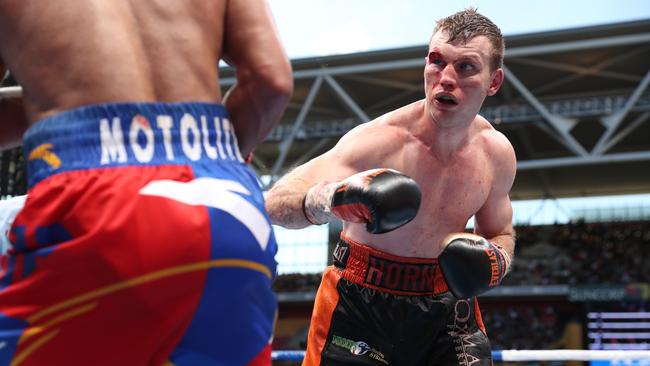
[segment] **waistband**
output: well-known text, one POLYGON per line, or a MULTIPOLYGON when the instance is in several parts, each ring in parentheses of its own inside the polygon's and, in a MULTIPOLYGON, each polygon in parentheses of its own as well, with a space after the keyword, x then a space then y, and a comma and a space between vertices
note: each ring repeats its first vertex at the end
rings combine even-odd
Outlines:
POLYGON ((229 161, 243 163, 232 124, 225 106, 212 103, 193 102, 189 103, 121 103, 90 105, 63 112, 42 120, 28 129, 23 140, 23 149, 27 166, 29 188, 52 174, 73 170, 134 165, 192 164, 201 161, 229 161))
POLYGON ((354 283, 386 292, 405 295, 435 295, 447 292, 448 288, 439 266, 437 258, 422 258, 402 257, 389 254, 360 243, 355 242, 341 235, 333 254, 334 266, 342 270, 342 277, 354 283))

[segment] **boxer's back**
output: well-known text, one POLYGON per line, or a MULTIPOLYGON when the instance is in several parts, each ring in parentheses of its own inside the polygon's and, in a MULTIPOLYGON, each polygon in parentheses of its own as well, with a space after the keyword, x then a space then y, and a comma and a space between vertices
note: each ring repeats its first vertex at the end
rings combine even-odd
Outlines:
POLYGON ((110 102, 137 101, 204 101, 221 102, 221 96, 218 84, 218 60, 222 55, 225 24, 236 24, 237 19, 225 19, 228 1, 196 0, 146 0, 86 0, 82 1, 18 0, 0 0, 0 53, 6 65, 23 87, 26 108, 31 121, 35 121, 54 113, 82 105, 110 102))

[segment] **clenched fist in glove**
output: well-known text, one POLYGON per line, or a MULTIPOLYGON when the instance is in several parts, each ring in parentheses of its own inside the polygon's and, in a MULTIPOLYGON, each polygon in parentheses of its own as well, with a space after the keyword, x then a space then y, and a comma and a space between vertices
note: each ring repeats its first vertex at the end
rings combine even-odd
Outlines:
POLYGON ((310 188, 304 197, 303 206, 305 216, 312 224, 323 224, 329 222, 333 218, 355 223, 365 223, 367 231, 374 234, 385 233, 396 229, 411 221, 416 215, 420 205, 421 193, 417 183, 409 177, 397 171, 389 169, 372 169, 351 176, 343 181, 332 183, 320 183, 310 188))
POLYGON ((451 292, 458 298, 465 299, 478 295, 498 285, 507 273, 510 265, 511 259, 507 251, 498 245, 492 243, 480 236, 471 234, 460 234, 448 239, 445 248, 439 257, 439 261, 443 275, 451 292))

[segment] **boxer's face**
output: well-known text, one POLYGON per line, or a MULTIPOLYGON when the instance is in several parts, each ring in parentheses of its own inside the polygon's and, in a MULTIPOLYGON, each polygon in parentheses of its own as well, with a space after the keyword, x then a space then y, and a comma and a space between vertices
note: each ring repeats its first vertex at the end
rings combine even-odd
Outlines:
POLYGON ((430 42, 424 70, 424 82, 426 103, 434 122, 446 125, 472 121, 478 112, 486 96, 496 94, 503 80, 503 69, 494 70, 490 70, 490 61, 492 53, 492 47, 488 39, 483 36, 475 37, 465 44, 455 43, 451 44, 447 43, 448 37, 445 31, 435 33, 430 42))

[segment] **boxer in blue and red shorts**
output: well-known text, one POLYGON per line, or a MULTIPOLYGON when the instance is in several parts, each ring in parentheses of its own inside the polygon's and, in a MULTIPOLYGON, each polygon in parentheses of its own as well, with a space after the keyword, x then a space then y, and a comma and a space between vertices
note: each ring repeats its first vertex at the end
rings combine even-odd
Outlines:
POLYGON ((278 121, 292 93, 291 68, 264 0, 156 2, 135 0, 91 0, 56 6, 40 0, 27 2, 0 1, 0 75, 6 66, 23 89, 22 101, 0 99, 0 148, 16 146, 21 135, 28 174, 28 199, 11 227, 9 251, 3 256, 0 280, 0 365, 28 366, 63 365, 271 365, 270 348, 277 306, 270 284, 275 274, 276 245, 257 179, 243 160, 278 121), (218 60, 222 58, 236 68, 235 84, 223 95, 219 86, 218 60), (25 113, 16 112, 21 103, 25 113))
POLYGON ((257 357, 268 357, 276 306, 270 283, 275 272, 276 246, 256 178, 244 163, 238 149, 234 132, 223 107, 205 103, 162 104, 101 104, 63 112, 38 123, 27 132, 24 142, 28 163, 30 193, 26 205, 14 222, 10 236, 13 245, 1 283, 0 312, 1 339, 5 345, 0 355, 1 364, 24 360, 24 364, 45 365, 51 360, 66 359, 73 351, 76 364, 115 364, 115 360, 128 359, 132 365, 162 364, 168 359, 176 365, 201 365, 217 359, 226 364, 246 364, 257 357))

